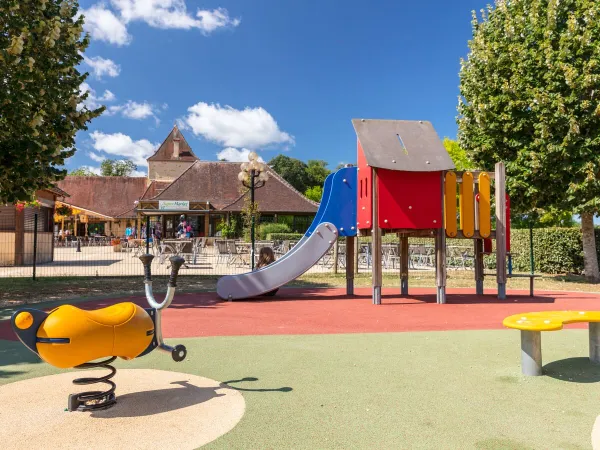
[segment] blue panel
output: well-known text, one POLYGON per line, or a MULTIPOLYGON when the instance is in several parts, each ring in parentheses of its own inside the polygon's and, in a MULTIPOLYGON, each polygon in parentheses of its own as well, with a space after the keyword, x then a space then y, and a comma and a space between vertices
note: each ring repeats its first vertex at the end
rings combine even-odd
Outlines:
POLYGON ((356 236, 357 194, 356 188, 358 180, 356 167, 350 167, 341 169, 328 177, 325 183, 323 200, 313 223, 305 235, 309 236, 319 223, 328 222, 333 224, 338 228, 339 236, 356 236), (328 198, 324 195, 329 191, 328 198))
POLYGON ((320 219, 325 211, 330 194, 334 173, 328 175, 324 183, 323 192, 320 205, 316 215, 313 221, 304 236, 310 236, 321 221, 320 219))

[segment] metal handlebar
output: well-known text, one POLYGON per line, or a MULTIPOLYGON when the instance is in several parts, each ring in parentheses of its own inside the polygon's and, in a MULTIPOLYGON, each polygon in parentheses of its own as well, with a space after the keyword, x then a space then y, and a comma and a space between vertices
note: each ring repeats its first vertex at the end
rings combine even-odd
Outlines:
POLYGON ((174 256, 169 259, 172 267, 167 292, 164 300, 160 304, 155 300, 152 289, 151 268, 151 264, 154 256, 150 254, 146 254, 139 257, 144 266, 145 280, 144 278, 145 288, 145 292, 147 300, 150 306, 156 310, 154 319, 155 325, 155 335, 156 341, 160 350, 170 353, 175 361, 182 361, 185 357, 187 352, 184 346, 180 345, 172 347, 164 343, 162 333, 162 323, 161 310, 166 309, 171 303, 174 297, 178 273, 185 260, 179 256, 174 256))
POLYGON ((151 264, 154 256, 150 254, 146 254, 139 257, 144 266, 145 278, 144 282, 145 284, 145 291, 147 300, 151 307, 159 311, 168 307, 172 302, 175 292, 178 273, 185 260, 182 257, 174 256, 169 259, 171 263, 172 270, 171 271, 167 293, 164 300, 160 303, 155 300, 152 289, 151 268, 151 264))

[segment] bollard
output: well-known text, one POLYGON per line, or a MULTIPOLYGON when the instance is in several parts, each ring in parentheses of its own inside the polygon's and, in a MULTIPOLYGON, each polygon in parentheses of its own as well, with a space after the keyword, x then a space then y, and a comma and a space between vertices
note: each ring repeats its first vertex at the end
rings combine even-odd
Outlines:
POLYGON ((76 252, 81 252, 81 241, 79 237, 77 240, 77 248, 76 252))

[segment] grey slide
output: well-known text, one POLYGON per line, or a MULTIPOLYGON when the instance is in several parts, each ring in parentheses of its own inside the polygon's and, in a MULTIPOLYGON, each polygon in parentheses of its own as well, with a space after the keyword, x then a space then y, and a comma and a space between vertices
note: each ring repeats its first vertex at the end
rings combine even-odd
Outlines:
POLYGON ((217 294, 223 299, 233 300, 258 296, 278 288, 300 276, 308 270, 323 256, 330 250, 338 237, 338 230, 332 223, 324 222, 317 226, 314 232, 308 237, 303 238, 288 254, 271 264, 256 271, 237 275, 224 276, 219 279, 217 285, 217 294))

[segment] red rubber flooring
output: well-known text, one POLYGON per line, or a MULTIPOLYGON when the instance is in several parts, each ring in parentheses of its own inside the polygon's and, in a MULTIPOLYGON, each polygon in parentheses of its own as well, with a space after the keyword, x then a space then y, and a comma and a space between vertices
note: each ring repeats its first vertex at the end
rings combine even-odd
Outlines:
MULTIPOLYGON (((477 296, 467 289, 448 289, 447 304, 441 305, 436 304, 434 290, 414 288, 408 298, 399 297, 397 289, 384 289, 382 306, 371 305, 371 288, 358 288, 354 298, 345 297, 345 289, 281 289, 275 297, 241 301, 227 302, 219 300, 215 293, 177 293, 175 300, 163 315, 164 337, 184 337, 250 335, 354 333, 452 330, 489 329, 502 328, 502 320, 510 314, 546 310, 600 310, 600 295, 591 293, 543 292, 532 298, 521 292, 509 292, 508 300, 500 301, 495 296, 495 291, 483 296, 477 296)), ((95 309, 123 301, 133 301, 143 306, 147 306, 145 299, 141 297, 123 299, 95 301, 76 304, 83 309, 95 309)), ((0 339, 17 340, 8 321, 0 322, 0 339)), ((585 327, 585 324, 575 324, 568 327, 585 327)))

